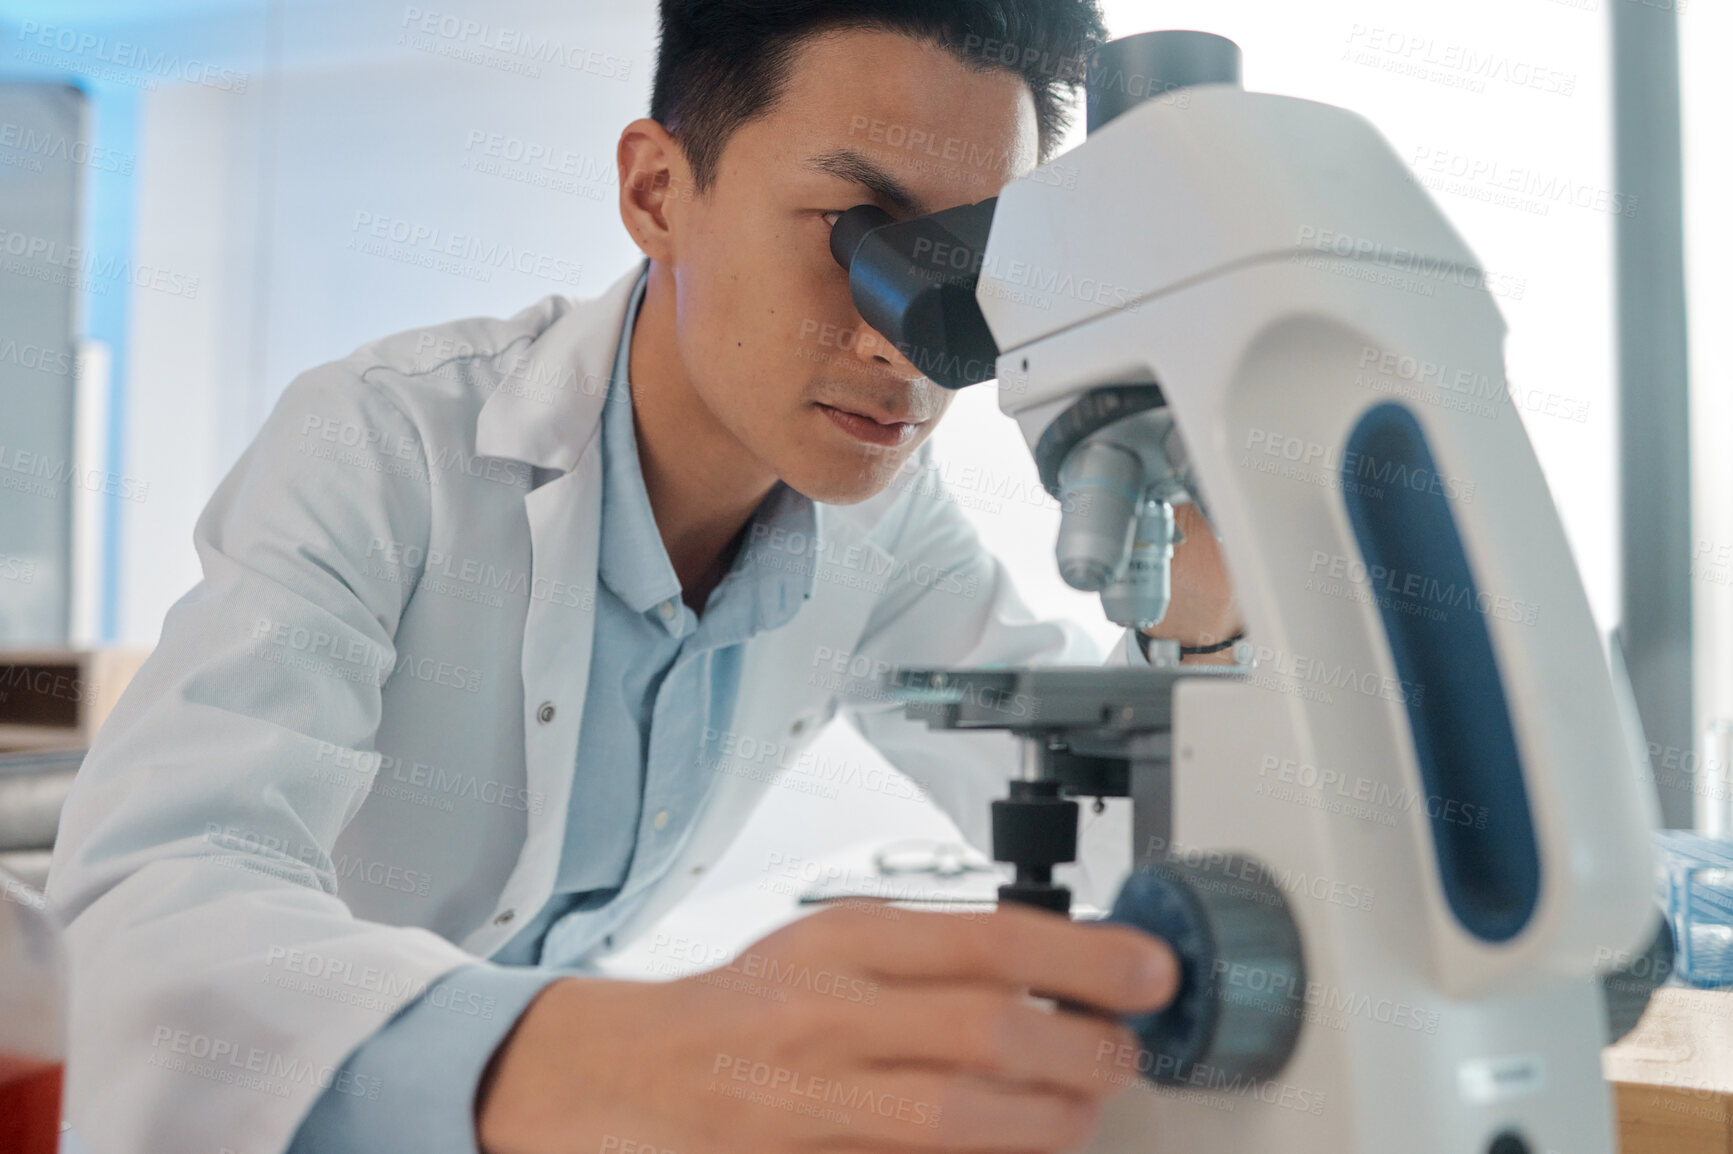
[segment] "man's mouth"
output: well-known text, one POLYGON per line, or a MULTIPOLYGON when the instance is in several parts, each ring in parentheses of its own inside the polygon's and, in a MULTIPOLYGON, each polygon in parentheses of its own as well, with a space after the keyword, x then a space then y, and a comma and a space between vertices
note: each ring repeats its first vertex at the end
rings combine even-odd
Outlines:
POLYGON ((834 424, 851 437, 864 442, 884 447, 895 447, 905 443, 913 437, 922 422, 910 421, 885 420, 870 414, 816 402, 817 406, 834 424))

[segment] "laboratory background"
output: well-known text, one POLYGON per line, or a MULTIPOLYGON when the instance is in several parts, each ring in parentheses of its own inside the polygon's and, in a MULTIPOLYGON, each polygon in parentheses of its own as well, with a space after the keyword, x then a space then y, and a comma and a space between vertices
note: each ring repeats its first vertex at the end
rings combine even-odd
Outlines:
MULTIPOLYGON (((622 125, 646 113, 655 59, 656 7, 641 0, 0 0, 0 858, 15 905, 44 883, 59 804, 98 725, 158 638, 166 610, 200 579, 193 524, 293 377, 386 334, 467 316, 509 316, 547 295, 596 296, 640 257, 621 224, 615 147, 622 125)), ((1623 647, 1663 828, 1733 838, 1733 367, 1733 214, 1731 6, 1717 0, 1102 0, 1111 34, 1197 28, 1240 45, 1245 89, 1335 104, 1367 118, 1484 265, 1486 289, 1508 324, 1505 382, 1478 403, 1513 407, 1536 451, 1601 635, 1623 647)), ((990 890, 998 873, 929 799, 845 723, 835 722, 794 763, 766 765, 775 781, 728 855, 638 948, 610 963, 621 973, 664 978, 733 952, 791 916, 801 894, 882 880, 990 890)), ((1060 513, 992 382, 964 390, 931 440, 948 493, 1039 615, 1069 617, 1109 646, 1123 633, 1052 564, 1060 513)), ((1672 1087, 1684 1104, 1662 1120, 1732 1134, 1733 1047, 1711 1059, 1678 1025, 1608 1076, 1672 1087)), ((1626 1131, 1625 1150, 1702 1150, 1677 1134, 1643 1147, 1626 1131)), ((1733 968, 1670 986, 1707 998, 1733 968)), ((1690 1015, 1726 1017, 1719 1003, 1690 1002, 1690 1015)), ((1081 114, 1059 152, 1084 141, 1081 114)))

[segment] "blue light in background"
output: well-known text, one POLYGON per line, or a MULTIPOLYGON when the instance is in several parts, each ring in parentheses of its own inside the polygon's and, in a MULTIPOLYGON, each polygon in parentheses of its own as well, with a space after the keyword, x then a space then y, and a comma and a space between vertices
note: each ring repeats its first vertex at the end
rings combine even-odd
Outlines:
MULTIPOLYGON (((105 468, 111 477, 125 476, 126 381, 129 293, 124 291, 96 294, 84 292, 85 337, 108 344, 111 355, 105 468)), ((136 161, 130 173, 91 170, 87 173, 84 223, 86 244, 90 251, 132 254, 136 204, 136 161)), ((136 89, 100 86, 89 89, 90 131, 93 142, 119 154, 137 155, 139 102, 136 89)), ((111 486, 104 502, 98 643, 109 644, 117 638, 120 561, 124 545, 119 486, 111 486)))
POLYGON ((0 0, 0 21, 16 25, 30 20, 45 24, 76 25, 83 29, 96 29, 143 23, 169 22, 225 11, 258 7, 263 0, 0 0))

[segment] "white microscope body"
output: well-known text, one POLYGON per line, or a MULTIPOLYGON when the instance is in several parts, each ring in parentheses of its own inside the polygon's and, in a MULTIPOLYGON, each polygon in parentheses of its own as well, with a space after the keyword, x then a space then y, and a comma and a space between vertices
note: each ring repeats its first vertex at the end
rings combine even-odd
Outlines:
MULTIPOLYGON (((1157 384, 1180 442, 1163 446, 1220 537, 1256 662, 1244 679, 1185 679, 1173 691, 1172 844, 1134 847, 1143 862, 1252 854, 1285 893, 1304 948, 1304 989, 1289 994, 1303 1020, 1295 1052, 1275 1076, 1247 1081, 1196 1066, 1179 1085, 1152 1086, 1130 1060, 1115 1064, 1134 1087, 1116 1099, 1095 1150, 1141 1154, 1281 1151, 1285 1154, 1614 1154, 1613 1118, 1599 1063, 1605 1019, 1596 978, 1653 930, 1649 837, 1657 817, 1633 723, 1602 647, 1547 484, 1504 384, 1502 320, 1471 252, 1369 122, 1336 107, 1213 84, 1176 90, 1132 108, 1000 196, 975 297, 999 348, 1000 401, 1034 448, 1080 399, 1102 387, 1157 384)), ((1092 434, 1138 454, 1150 450, 1148 415, 1092 434)), ((1262 981, 1255 969, 1216 975, 1227 988, 1262 981)))

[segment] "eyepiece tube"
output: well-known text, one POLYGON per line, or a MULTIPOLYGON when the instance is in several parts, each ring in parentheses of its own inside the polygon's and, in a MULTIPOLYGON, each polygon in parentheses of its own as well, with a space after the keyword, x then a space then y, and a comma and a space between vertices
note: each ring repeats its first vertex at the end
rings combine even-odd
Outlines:
POLYGON ((861 243, 872 230, 894 222, 894 218, 874 204, 862 204, 843 212, 832 228, 830 239, 830 248, 834 258, 845 270, 849 270, 861 243))
POLYGON ((1108 618, 1117 624, 1142 629, 1158 623, 1165 615, 1171 599, 1171 564, 1175 533, 1173 505, 1161 499, 1146 498, 1143 503, 1123 577, 1100 592, 1101 603, 1108 618))
POLYGON ((1142 463, 1133 452, 1108 442, 1084 442, 1067 455, 1059 470, 1059 497, 1063 511, 1055 555, 1061 575, 1069 586, 1087 592, 1102 592, 1120 576, 1129 556, 1143 488, 1142 463))

